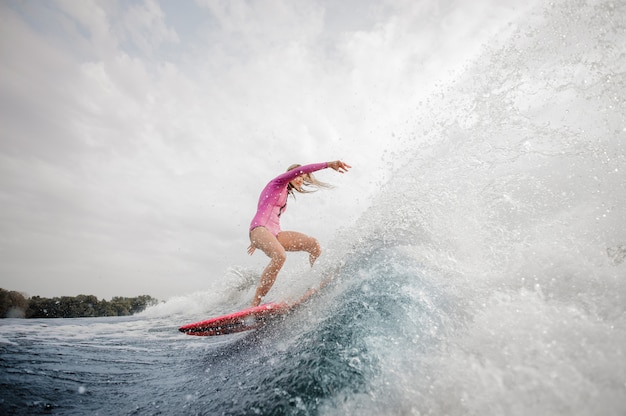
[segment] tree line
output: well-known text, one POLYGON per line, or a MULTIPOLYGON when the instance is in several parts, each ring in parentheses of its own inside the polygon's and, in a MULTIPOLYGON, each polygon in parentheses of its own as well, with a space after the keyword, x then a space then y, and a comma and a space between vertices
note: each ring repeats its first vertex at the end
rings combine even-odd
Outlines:
POLYGON ((155 305, 160 301, 148 295, 143 295, 135 297, 114 297, 109 301, 104 299, 100 300, 95 296, 91 295, 66 296, 50 298, 35 296, 27 298, 20 292, 10 291, 0 288, 0 318, 65 318, 88 317, 117 316, 128 316, 143 311, 149 306, 155 305))

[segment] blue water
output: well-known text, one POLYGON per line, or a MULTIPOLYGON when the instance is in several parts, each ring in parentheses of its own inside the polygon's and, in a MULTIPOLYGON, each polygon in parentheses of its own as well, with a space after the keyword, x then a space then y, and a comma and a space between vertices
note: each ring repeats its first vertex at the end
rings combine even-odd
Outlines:
POLYGON ((176 298, 133 317, 36 320, 0 320, 0 414, 119 415, 197 414, 262 415, 621 415, 626 414, 626 54, 626 3, 565 1, 539 7, 505 28, 469 67, 415 110, 414 133, 405 139, 401 165, 356 225, 340 233, 351 237, 332 241, 315 270, 279 279, 272 296, 297 296, 304 287, 332 270, 336 278, 320 294, 292 314, 258 331, 222 337, 190 337, 177 332, 177 326, 244 307, 254 289, 254 276, 244 271, 227 275, 227 287, 176 298))
POLYGON ((298 414, 313 414, 334 409, 338 405, 360 394, 371 394, 372 381, 381 377, 385 351, 378 350, 391 342, 392 349, 407 348, 424 355, 438 343, 439 332, 450 309, 446 299, 427 281, 422 281, 423 293, 410 294, 420 273, 420 266, 406 261, 388 262, 389 249, 380 247, 352 260, 325 290, 292 314, 260 330, 226 337, 204 338, 189 337, 178 333, 176 326, 183 319, 133 317, 35 320, 27 321, 12 319, 3 321, 2 366, 3 411, 20 414, 298 414), (400 324, 408 321, 413 324, 404 328, 400 324))

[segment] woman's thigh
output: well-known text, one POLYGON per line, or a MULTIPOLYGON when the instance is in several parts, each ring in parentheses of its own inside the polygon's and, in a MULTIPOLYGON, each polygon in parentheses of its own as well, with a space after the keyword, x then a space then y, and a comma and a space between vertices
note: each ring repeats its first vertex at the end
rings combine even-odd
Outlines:
POLYGON ((282 231, 277 235, 277 239, 286 251, 305 251, 310 252, 318 247, 318 243, 316 239, 305 234, 293 231, 282 231))
POLYGON ((276 237, 272 234, 264 227, 258 227, 253 229, 250 233, 250 240, 252 245, 257 248, 264 252, 268 257, 272 258, 277 255, 284 256, 285 249, 276 237))

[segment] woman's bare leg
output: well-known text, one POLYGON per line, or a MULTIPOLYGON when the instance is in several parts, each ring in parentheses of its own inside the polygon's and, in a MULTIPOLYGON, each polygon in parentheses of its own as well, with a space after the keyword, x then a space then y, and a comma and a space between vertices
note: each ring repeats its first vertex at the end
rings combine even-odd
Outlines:
POLYGON ((263 272, 253 300, 250 306, 258 306, 263 298, 269 291, 273 285, 279 272, 284 264, 286 257, 285 249, 276 237, 272 234, 264 227, 258 227, 250 231, 251 247, 257 248, 261 250, 270 258, 270 262, 263 272))
POLYGON ((277 239, 286 251, 305 251, 309 253, 309 259, 311 268, 317 259, 321 254, 321 249, 318 241, 314 238, 298 232, 290 231, 283 231, 278 234, 277 239))

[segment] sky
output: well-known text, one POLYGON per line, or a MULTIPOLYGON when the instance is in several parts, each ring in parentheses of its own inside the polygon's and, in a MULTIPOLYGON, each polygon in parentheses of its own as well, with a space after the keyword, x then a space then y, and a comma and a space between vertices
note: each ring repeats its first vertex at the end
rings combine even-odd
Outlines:
POLYGON ((323 247, 355 223, 396 168, 400 170, 405 148, 418 139, 415 114, 425 97, 451 80, 518 11, 513 1, 319 0, 178 1, 2 0, 0 8, 0 288, 47 297, 92 294, 102 298, 148 294, 162 300, 224 284, 228 268, 262 269, 267 260, 260 253, 247 257, 248 229, 262 187, 294 162, 303 164, 341 159, 354 166, 345 176, 328 169, 316 175, 336 188, 292 199, 281 226, 316 236, 323 247))

